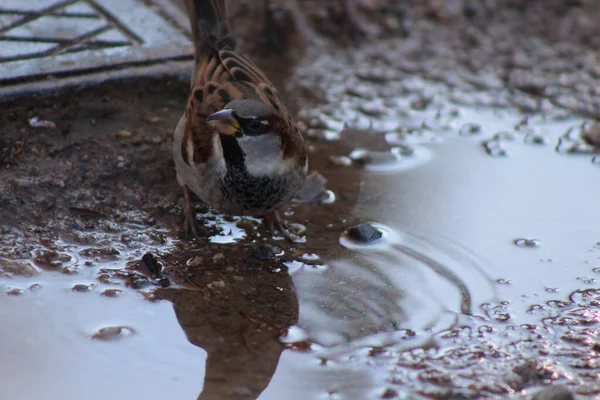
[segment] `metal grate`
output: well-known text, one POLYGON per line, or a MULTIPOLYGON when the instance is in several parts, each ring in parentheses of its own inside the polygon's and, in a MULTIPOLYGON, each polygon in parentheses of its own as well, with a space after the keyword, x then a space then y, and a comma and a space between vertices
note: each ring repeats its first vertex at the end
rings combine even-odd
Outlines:
POLYGON ((163 17, 158 6, 148 1, 136 0, 1 0, 0 5, 0 82, 10 80, 22 80, 32 76, 58 75, 71 71, 104 68, 118 64, 135 63, 189 56, 192 50, 188 39, 181 30, 163 17))

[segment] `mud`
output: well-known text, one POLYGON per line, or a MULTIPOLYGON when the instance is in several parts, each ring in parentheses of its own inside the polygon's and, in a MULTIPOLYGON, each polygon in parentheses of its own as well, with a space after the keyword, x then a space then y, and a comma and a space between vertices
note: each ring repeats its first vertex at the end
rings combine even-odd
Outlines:
MULTIPOLYGON (((394 15, 365 0, 358 3, 356 23, 366 24, 374 13, 389 21, 379 32, 361 24, 372 40, 357 46, 350 37, 344 47, 322 35, 340 35, 346 24, 336 8, 306 16, 307 40, 303 58, 274 75, 303 126, 310 149, 310 167, 326 177, 328 191, 316 202, 291 204, 284 209, 287 218, 306 227, 305 241, 293 244, 269 236, 257 219, 223 216, 197 205, 214 236, 202 242, 186 242, 181 236, 183 198, 175 180, 170 152, 172 130, 181 115, 187 94, 187 80, 168 76, 115 82, 53 95, 19 99, 0 104, 0 222, 0 301, 3 305, 0 338, 3 398, 200 398, 204 399, 431 398, 530 398, 546 385, 562 385, 582 399, 600 394, 597 332, 600 304, 597 281, 600 265, 597 146, 589 138, 599 111, 596 6, 593 2, 498 2, 404 4, 394 15), (366 244, 350 228, 365 222, 378 230, 366 244)), ((260 63, 275 72, 272 56, 260 63)))

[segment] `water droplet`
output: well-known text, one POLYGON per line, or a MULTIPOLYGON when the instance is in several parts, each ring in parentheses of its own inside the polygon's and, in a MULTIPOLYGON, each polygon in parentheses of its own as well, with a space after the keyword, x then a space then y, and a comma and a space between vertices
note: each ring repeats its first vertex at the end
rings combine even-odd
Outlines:
POLYGON ((600 267, 595 267, 597 268, 593 268, 592 271, 595 273, 600 273, 600 267))
POLYGON ((512 284, 512 281, 510 280, 501 278, 496 281, 498 284, 502 284, 507 285, 512 284))
POLYGON ((459 128, 459 135, 465 136, 479 134, 482 130, 480 124, 468 123, 463 125, 459 128))
POLYGON ((110 327, 106 327, 99 330, 93 335, 92 334, 92 339, 106 341, 113 341, 121 339, 125 337, 131 336, 136 332, 132 328, 123 326, 114 326, 110 327))
POLYGON ((591 159, 591 163, 594 165, 596 165, 600 166, 600 156, 595 156, 591 159))
POLYGON ((523 247, 532 248, 538 247, 542 244, 539 240, 535 239, 530 239, 520 238, 514 240, 514 244, 520 247, 523 247))
POLYGON ((558 288, 550 287, 545 287, 545 291, 551 293, 557 293, 559 291, 558 288))

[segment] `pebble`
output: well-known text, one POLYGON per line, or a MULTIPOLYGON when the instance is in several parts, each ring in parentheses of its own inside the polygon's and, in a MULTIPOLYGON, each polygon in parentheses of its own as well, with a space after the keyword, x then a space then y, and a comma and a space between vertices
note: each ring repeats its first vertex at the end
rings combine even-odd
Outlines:
POLYGON ((72 291, 81 292, 88 292, 91 290, 90 286, 83 284, 76 284, 72 287, 72 291))
POLYGON ((218 281, 214 281, 207 285, 207 287, 211 289, 216 288, 225 288, 226 286, 225 282, 222 280, 216 280, 218 281))
POLYGON ((123 292, 122 290, 116 289, 105 289, 101 294, 102 296, 109 297, 116 297, 120 296, 123 292))
POLYGON ((17 288, 13 288, 7 292, 8 295, 13 296, 19 296, 23 294, 25 292, 21 289, 17 288))
POLYGON ((123 130, 122 130, 115 134, 115 136, 118 138, 123 138, 121 139, 129 138, 133 135, 131 131, 123 130))
POLYGON ((348 157, 344 156, 331 156, 330 155, 329 160, 333 165, 343 167, 348 167, 352 165, 352 161, 353 160, 348 157))
POLYGON ((357 242, 367 244, 372 243, 376 241, 382 237, 382 232, 377 229, 371 225, 367 223, 362 223, 347 229, 347 236, 351 239, 357 242))
POLYGON ((142 260, 143 263, 146 267, 150 273, 152 277, 156 278, 160 276, 162 267, 156 260, 152 254, 151 253, 147 253, 143 255, 142 260))
POLYGON ((266 244, 260 244, 251 250, 250 256, 255 259, 263 261, 267 261, 274 260, 276 256, 281 250, 274 246, 266 244))
POLYGON ((14 261, 3 261, 4 265, 2 268, 3 271, 12 275, 30 277, 32 277, 40 274, 40 271, 34 266, 30 263, 26 261, 14 261))
POLYGON ((92 334, 92 339, 100 340, 105 341, 112 341, 120 339, 124 337, 133 335, 135 332, 132 328, 121 326, 111 326, 113 327, 108 327, 100 329, 93 336, 92 334))
POLYGON ((569 390, 562 386, 549 386, 551 387, 544 388, 533 397, 532 400, 574 400, 574 396, 569 390))

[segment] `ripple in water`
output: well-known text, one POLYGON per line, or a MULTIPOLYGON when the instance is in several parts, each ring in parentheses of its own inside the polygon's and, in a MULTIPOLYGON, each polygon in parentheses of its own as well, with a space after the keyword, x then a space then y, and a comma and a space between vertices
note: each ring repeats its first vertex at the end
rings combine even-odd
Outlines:
POLYGON ((495 282, 488 278, 481 267, 483 263, 461 247, 442 238, 429 239, 430 235, 425 236, 407 230, 399 231, 378 223, 370 223, 372 227, 381 233, 381 237, 368 243, 359 242, 346 233, 340 239, 341 245, 356 252, 350 258, 328 262, 327 267, 312 273, 301 273, 309 267, 298 262, 289 263, 288 268, 294 272, 293 277, 299 298, 300 308, 299 327, 310 342, 320 346, 319 353, 330 357, 361 347, 399 345, 411 348, 426 345, 434 333, 450 327, 455 323, 457 313, 471 314, 483 301, 493 297, 495 282), (404 334, 409 330, 415 334, 409 335, 404 334))

